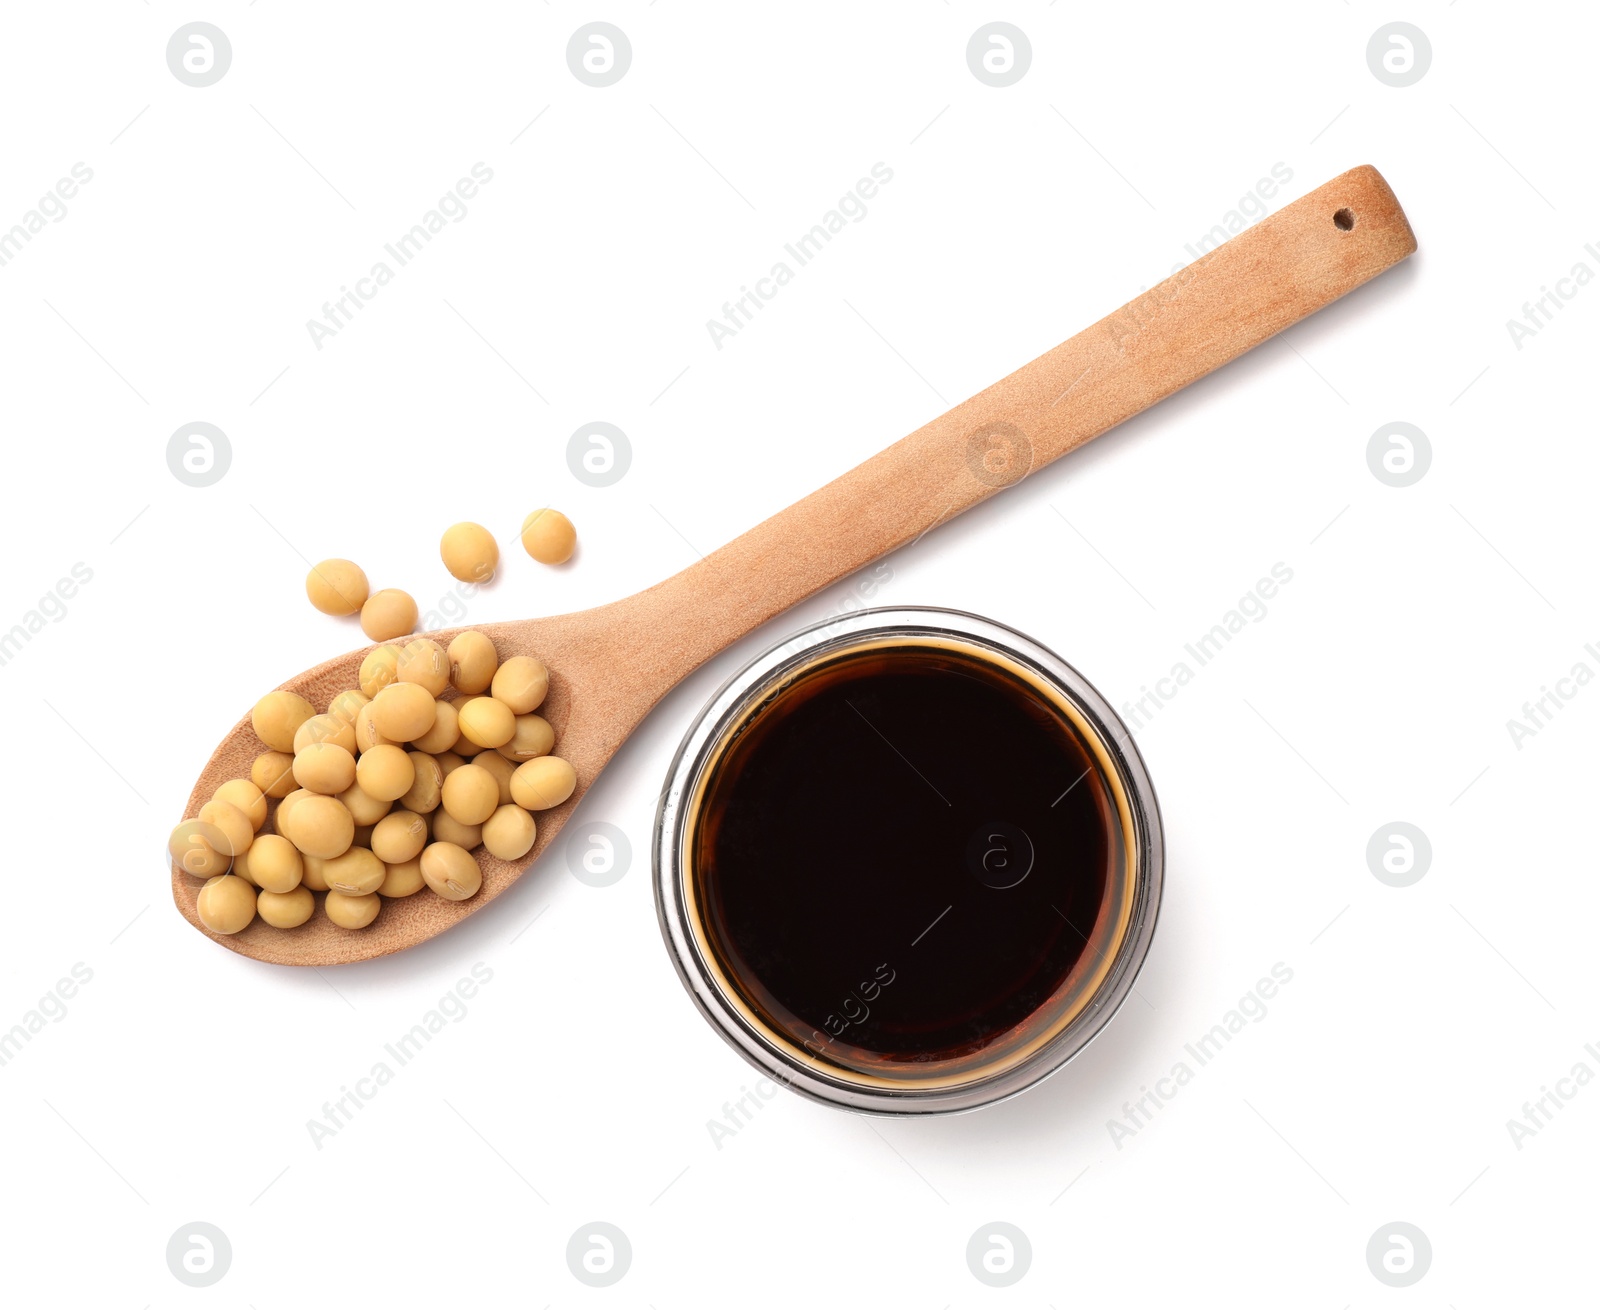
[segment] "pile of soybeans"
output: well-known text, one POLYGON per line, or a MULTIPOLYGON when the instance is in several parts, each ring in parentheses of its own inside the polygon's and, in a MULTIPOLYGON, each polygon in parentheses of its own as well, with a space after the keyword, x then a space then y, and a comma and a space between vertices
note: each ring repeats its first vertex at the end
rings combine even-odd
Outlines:
POLYGON ((424 889, 452 901, 470 899, 483 882, 473 850, 481 845, 500 860, 518 860, 532 848, 538 831, 532 814, 564 803, 577 787, 571 764, 552 754, 556 733, 538 711, 548 691, 548 670, 538 659, 519 655, 501 662, 491 640, 481 633, 467 630, 444 647, 426 637, 374 648, 360 665, 359 688, 339 692, 323 712, 292 691, 274 691, 258 700, 251 724, 264 749, 246 777, 224 782, 193 818, 177 825, 169 841, 170 854, 184 872, 205 881, 196 901, 200 920, 214 934, 237 934, 259 917, 274 928, 293 929, 313 918, 321 892, 322 912, 341 929, 365 929, 379 916, 383 898, 407 897, 424 889), (269 798, 280 800, 269 822, 269 798))

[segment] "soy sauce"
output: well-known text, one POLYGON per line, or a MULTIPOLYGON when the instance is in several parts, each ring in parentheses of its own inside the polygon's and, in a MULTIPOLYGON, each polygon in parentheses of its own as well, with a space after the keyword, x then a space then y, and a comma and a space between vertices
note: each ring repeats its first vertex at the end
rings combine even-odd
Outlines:
POLYGON ((1069 979, 1081 976, 1122 874, 1125 851, 1113 784, 1063 708, 1015 672, 966 649, 908 643, 848 652, 813 667, 754 712, 714 766, 697 809, 691 841, 696 898, 708 943, 738 995, 767 1024, 823 1061, 879 1072, 988 1058, 1046 1024, 1069 979))

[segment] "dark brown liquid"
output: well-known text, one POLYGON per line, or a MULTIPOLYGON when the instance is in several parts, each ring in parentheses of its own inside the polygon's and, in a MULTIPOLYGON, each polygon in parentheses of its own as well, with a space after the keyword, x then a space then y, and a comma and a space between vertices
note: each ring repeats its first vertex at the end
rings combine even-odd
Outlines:
POLYGON ((714 768, 699 809, 693 843, 697 899, 710 945, 735 988, 764 1021, 824 1060, 876 1072, 989 1055, 1038 1027, 1089 947, 1108 900, 1108 883, 1122 876, 1124 846, 1113 792, 1072 722, 1036 689, 997 664, 949 649, 908 645, 849 653, 809 670, 754 715, 714 768))

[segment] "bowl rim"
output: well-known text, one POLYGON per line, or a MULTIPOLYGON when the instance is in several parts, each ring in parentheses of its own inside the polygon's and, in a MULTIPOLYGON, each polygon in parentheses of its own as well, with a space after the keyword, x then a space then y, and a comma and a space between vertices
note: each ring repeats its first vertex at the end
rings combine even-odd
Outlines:
POLYGON ((1149 951, 1159 914, 1164 876, 1164 840, 1158 801, 1142 758, 1120 716, 1086 678, 1052 650, 1015 629, 970 612, 936 607, 897 606, 865 609, 830 617, 780 638, 742 665, 710 696, 689 727, 672 760, 659 797, 652 841, 653 881, 658 921, 677 974, 706 1021, 743 1057, 769 1079, 819 1103, 863 1113, 891 1116, 961 1113, 1010 1098, 1055 1074, 1101 1032, 1127 998, 1149 951), (1133 819, 1135 884, 1131 918, 1108 973, 1077 1015, 1055 1036, 1016 1065, 954 1086, 889 1088, 861 1085, 802 1061, 775 1044, 726 997, 699 948, 689 921, 686 851, 689 797, 727 728, 743 718, 752 702, 776 692, 791 675, 830 653, 884 636, 941 638, 991 651, 1027 667, 1072 703, 1092 727, 1117 771, 1133 819))

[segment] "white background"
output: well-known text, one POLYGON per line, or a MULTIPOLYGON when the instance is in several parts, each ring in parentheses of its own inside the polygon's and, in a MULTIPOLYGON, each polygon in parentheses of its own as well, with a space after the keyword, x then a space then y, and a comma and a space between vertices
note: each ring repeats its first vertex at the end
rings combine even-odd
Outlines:
POLYGON ((0 630, 82 562, 94 578, 4 666, 10 814, 0 1031, 82 962, 94 978, 4 1066, 3 1297, 13 1305, 477 1305, 1152 1304, 1503 1306, 1589 1298, 1600 1086, 1586 1085, 1519 1151, 1506 1126, 1596 1042, 1593 683, 1519 751, 1505 726, 1600 640, 1592 588, 1596 289, 1585 287, 1520 351, 1505 326, 1600 240, 1591 133, 1595 18, 1576 7, 1351 4, 1134 7, 1057 4, 324 6, 154 3, 8 7, 0 48, 1 230, 82 160, 94 179, 0 271, 7 505, 0 630), (350 555, 429 606, 450 587, 435 546, 448 522, 480 519, 509 546, 527 509, 554 503, 579 525, 580 556, 558 572, 511 553, 469 621, 563 612, 628 594, 676 570, 1139 293, 1281 162, 1294 176, 1273 207, 1362 162, 1385 171, 1421 244, 1411 264, 898 555, 875 601, 973 608, 1055 646, 1119 705, 1139 695, 1278 561, 1294 581, 1139 734, 1167 822, 1169 890, 1140 991, 1097 1042, 1050 1082, 999 1108, 930 1122, 866 1121, 780 1094, 719 1148, 707 1127, 755 1076, 699 1019, 659 943, 646 858, 655 791, 696 706, 751 652, 849 600, 848 585, 817 597, 701 671, 663 703, 582 804, 632 838, 630 871, 604 890, 574 880, 561 845, 503 901, 422 949, 345 970, 289 972, 233 956, 189 929, 171 906, 162 843, 214 743, 264 688, 362 639, 303 601, 304 556, 350 555), (869 208, 720 352, 704 325, 880 160, 895 172, 869 208), (315 349, 305 325, 480 160, 494 180, 340 335, 315 349), (477 963, 494 975, 449 1028, 319 1150, 305 1127, 477 963), (1269 1008, 1119 1149, 1106 1127, 1278 961, 1294 973, 1269 1008), (616 487, 586 488, 566 468, 568 435, 594 419, 624 428, 635 459, 616 487), (595 18, 624 28, 634 56, 620 83, 594 90, 568 72, 567 38, 595 18), (229 1235, 232 1269, 208 1291, 181 1286, 166 1267, 168 1238, 197 1219, 229 1235), (1387 87, 1367 67, 1368 37, 1397 17, 1427 31, 1433 65, 1413 87, 1387 87), (220 25, 234 48, 226 76, 197 90, 168 71, 167 38, 193 18, 220 25), (1028 33, 1033 64, 1013 87, 983 86, 966 66, 967 39, 994 18, 1028 33), (226 477, 196 490, 168 473, 167 438, 193 420, 219 425, 233 448, 226 477), (1410 1290, 1385 1288, 1367 1268, 1368 1238, 1398 1220, 1429 1235, 1432 1267, 1410 1290), (1413 487, 1384 486, 1366 465, 1372 432, 1398 419, 1429 434, 1433 464, 1413 487), (1427 832, 1432 866, 1411 888, 1386 887, 1367 868, 1368 838, 1393 819, 1427 832), (629 1235, 632 1267, 603 1292, 568 1272, 567 1240, 594 1219, 629 1235), (998 1220, 1029 1235, 1032 1267, 1004 1292, 968 1272, 968 1238, 998 1220))

